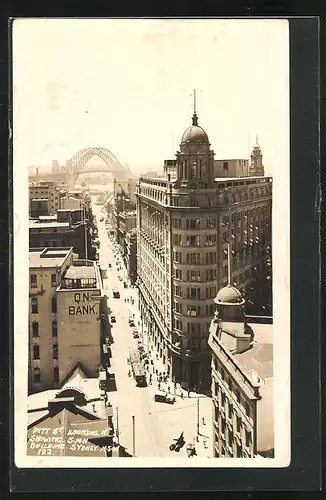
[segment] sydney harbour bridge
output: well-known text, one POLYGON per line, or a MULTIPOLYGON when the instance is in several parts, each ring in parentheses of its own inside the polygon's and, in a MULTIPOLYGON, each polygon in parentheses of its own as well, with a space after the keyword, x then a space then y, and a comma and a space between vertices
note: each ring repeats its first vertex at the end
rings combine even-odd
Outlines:
POLYGON ((100 184, 96 190, 109 193, 113 191, 113 185, 116 184, 126 191, 128 188, 128 182, 131 176, 131 173, 128 167, 122 165, 114 154, 108 149, 101 147, 92 147, 82 149, 75 153, 71 158, 66 161, 65 165, 61 166, 54 160, 51 172, 41 172, 42 168, 34 167, 35 172, 29 175, 29 182, 36 182, 42 180, 51 180, 65 183, 71 188, 80 184, 89 186, 90 190, 94 189, 94 182, 100 184))

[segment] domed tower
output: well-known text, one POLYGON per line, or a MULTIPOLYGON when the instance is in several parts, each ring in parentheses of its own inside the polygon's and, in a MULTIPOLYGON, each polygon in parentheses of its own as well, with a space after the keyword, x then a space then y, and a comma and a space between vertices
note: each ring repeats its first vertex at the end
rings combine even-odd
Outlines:
POLYGON ((218 323, 217 331, 220 337, 222 331, 235 339, 234 352, 242 352, 248 349, 254 338, 254 333, 250 326, 248 325, 243 306, 245 301, 242 295, 238 289, 230 284, 231 273, 230 270, 230 248, 228 245, 228 285, 220 289, 214 301, 216 305, 216 310, 214 314, 214 323, 218 323), (230 323, 236 323, 231 328, 227 325, 230 323))
POLYGON ((228 282, 227 286, 219 290, 215 299, 214 300, 215 304, 217 305, 215 313, 215 319, 223 321, 245 321, 245 315, 244 311, 243 306, 245 302, 240 291, 235 287, 231 285, 231 257, 230 246, 228 243, 228 282))
POLYGON ((262 152, 260 146, 258 142, 258 136, 256 136, 256 143, 254 147, 253 148, 251 155, 251 161, 249 169, 249 175, 252 176, 264 176, 263 157, 262 152))
POLYGON ((239 290, 229 284, 226 286, 219 290, 215 299, 214 300, 215 304, 217 305, 215 314, 215 318, 224 321, 233 321, 238 322, 245 321, 245 315, 244 311, 243 306, 245 302, 239 290))
POLYGON ((203 128, 198 125, 198 117, 196 111, 196 102, 194 99, 194 113, 192 119, 192 125, 186 129, 182 136, 180 148, 176 155, 176 160, 177 178, 181 185, 187 187, 211 187, 214 183, 213 169, 214 151, 210 149, 210 144, 207 134, 203 128))

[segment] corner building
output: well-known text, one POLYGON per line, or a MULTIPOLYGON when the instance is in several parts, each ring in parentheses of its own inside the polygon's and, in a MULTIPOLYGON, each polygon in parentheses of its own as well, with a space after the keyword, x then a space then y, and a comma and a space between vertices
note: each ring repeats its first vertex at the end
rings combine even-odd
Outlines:
POLYGON ((228 285, 219 291, 215 300, 216 308, 210 329, 210 333, 208 342, 212 352, 212 396, 214 457, 243 458, 253 458, 257 456, 274 458, 274 387, 273 324, 260 323, 261 317, 256 317, 254 323, 250 324, 243 310, 244 300, 240 292, 233 286, 228 285))
POLYGON ((271 179, 262 177, 250 178, 214 179, 214 152, 211 148, 207 134, 198 124, 198 116, 194 113, 191 126, 187 128, 182 137, 180 149, 176 154, 176 179, 167 178, 157 179, 140 178, 137 188, 137 232, 139 304, 144 327, 164 366, 173 379, 187 388, 210 389, 210 355, 207 342, 211 318, 214 313, 214 299, 218 290, 227 282, 227 244, 233 242, 232 251, 233 259, 232 278, 242 285, 252 279, 252 267, 260 268, 263 255, 263 245, 269 236, 262 237, 262 232, 266 230, 265 219, 271 220, 271 179), (252 209, 257 211, 258 218, 248 211, 252 209))

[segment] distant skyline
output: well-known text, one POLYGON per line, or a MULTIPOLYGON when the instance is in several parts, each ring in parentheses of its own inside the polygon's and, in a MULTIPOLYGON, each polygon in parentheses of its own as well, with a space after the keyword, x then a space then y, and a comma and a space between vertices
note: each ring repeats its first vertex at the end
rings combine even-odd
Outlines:
POLYGON ((231 158, 248 158, 257 134, 263 153, 266 174, 273 175, 274 166, 288 170, 289 148, 289 63, 288 22, 283 20, 223 20, 219 19, 197 20, 130 20, 20 19, 13 24, 14 146, 14 159, 22 169, 31 165, 51 165, 53 159, 63 163, 81 149, 87 147, 106 147, 124 164, 136 171, 162 167, 164 160, 173 157, 179 146, 183 131, 190 125, 193 111, 193 89, 197 88, 197 112, 200 125, 206 130, 216 159, 231 158))

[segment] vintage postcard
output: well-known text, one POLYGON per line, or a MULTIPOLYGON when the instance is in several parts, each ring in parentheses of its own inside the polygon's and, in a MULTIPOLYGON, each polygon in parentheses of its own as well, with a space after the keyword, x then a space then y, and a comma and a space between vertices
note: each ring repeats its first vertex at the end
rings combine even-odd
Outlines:
POLYGON ((290 351, 290 244, 289 28, 286 19, 45 19, 15 19, 12 30, 13 85, 14 289, 15 466, 19 467, 91 468, 148 467, 287 467, 291 462, 290 351))

